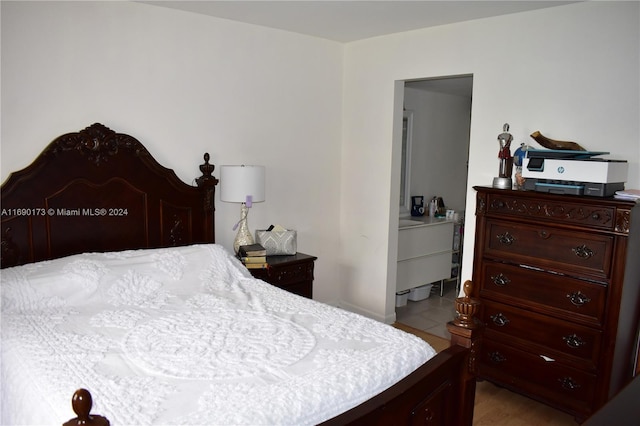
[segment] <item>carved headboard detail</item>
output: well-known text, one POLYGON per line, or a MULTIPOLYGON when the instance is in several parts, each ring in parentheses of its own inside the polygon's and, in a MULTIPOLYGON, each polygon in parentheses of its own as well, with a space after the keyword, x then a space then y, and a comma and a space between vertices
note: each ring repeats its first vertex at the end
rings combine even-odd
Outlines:
POLYGON ((213 176, 214 166, 209 163, 209 154, 204 155, 205 162, 200 167, 202 175, 196 179, 197 187, 190 186, 179 179, 172 170, 160 165, 137 139, 129 135, 117 133, 101 124, 97 123, 79 132, 66 134, 54 139, 29 166, 22 170, 12 173, 1 187, 1 264, 5 267, 54 258, 82 252, 162 247, 215 242, 214 219, 215 209, 214 202, 217 179, 213 176))

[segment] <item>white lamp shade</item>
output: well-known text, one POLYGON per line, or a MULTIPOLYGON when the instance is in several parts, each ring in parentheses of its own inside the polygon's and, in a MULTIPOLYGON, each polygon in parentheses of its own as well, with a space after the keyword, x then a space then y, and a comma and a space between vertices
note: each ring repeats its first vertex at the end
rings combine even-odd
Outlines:
POLYGON ((247 196, 252 196, 251 202, 261 202, 265 200, 265 167, 253 165, 222 165, 220 171, 221 195, 221 200, 225 202, 243 202, 247 201, 247 196))

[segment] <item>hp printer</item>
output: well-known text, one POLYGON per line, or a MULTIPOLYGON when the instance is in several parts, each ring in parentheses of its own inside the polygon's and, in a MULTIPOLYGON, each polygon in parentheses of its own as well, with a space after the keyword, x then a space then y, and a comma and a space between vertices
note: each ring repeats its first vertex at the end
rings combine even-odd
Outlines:
POLYGON ((563 150, 543 150, 528 148, 523 162, 522 175, 525 180, 525 190, 562 194, 583 195, 602 197, 612 196, 616 191, 623 190, 627 179, 628 165, 627 160, 608 160, 594 157, 601 155, 609 154, 609 152, 577 151, 563 150))

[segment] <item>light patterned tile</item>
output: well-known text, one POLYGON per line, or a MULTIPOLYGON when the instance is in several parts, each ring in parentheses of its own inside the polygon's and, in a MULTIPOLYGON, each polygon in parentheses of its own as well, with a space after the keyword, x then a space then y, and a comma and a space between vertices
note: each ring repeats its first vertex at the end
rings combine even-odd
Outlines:
POLYGON ((454 284, 446 284, 444 296, 440 297, 439 292, 439 288, 435 288, 427 299, 415 302, 409 300, 406 306, 396 308, 396 320, 399 322, 444 338, 450 339, 450 334, 446 329, 446 323, 455 318, 454 300, 457 296, 454 284))

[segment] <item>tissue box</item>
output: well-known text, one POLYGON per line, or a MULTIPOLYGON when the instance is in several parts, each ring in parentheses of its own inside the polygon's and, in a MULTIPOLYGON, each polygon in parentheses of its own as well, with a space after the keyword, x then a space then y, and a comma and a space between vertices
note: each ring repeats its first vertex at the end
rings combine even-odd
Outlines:
POLYGON ((272 255, 293 255, 297 253, 297 234, 295 230, 274 231, 260 230, 256 230, 256 242, 262 245, 266 250, 267 256, 272 255))

